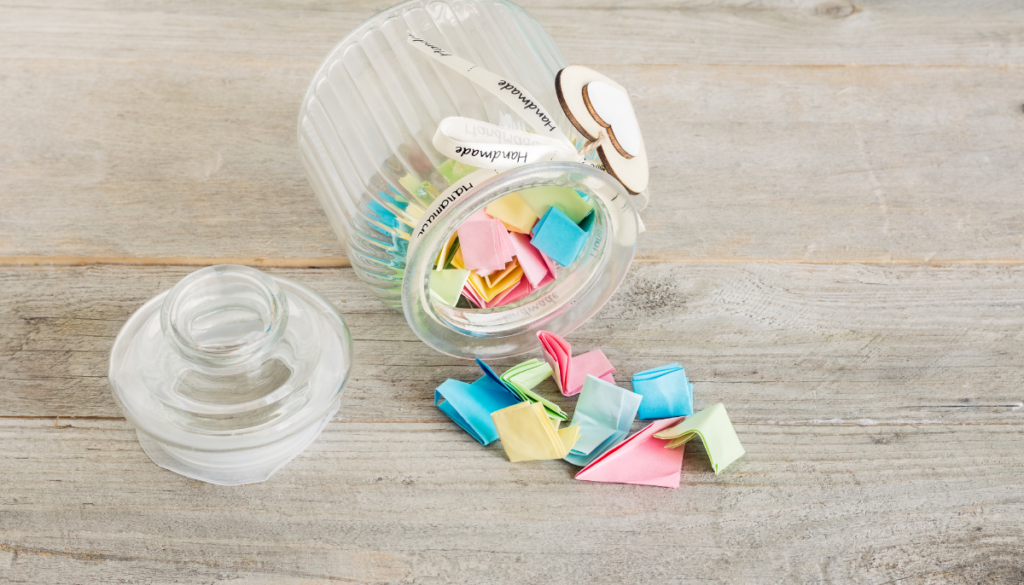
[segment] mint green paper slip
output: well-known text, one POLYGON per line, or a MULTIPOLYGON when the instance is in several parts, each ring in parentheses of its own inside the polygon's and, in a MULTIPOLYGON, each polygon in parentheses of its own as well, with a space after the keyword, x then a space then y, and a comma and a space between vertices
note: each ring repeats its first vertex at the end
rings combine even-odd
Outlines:
POLYGON ((539 218, 543 217, 551 207, 556 207, 568 217, 574 224, 578 224, 593 210, 593 203, 584 199, 574 190, 566 187, 556 186, 540 186, 519 191, 520 196, 539 218))
POLYGON ((455 307, 458 302, 470 273, 470 270, 456 269, 447 269, 438 271, 431 271, 429 279, 429 284, 432 295, 443 303, 451 307, 455 307))
POLYGON ((695 414, 688 416, 679 424, 655 434, 655 438, 671 440, 664 448, 675 448, 689 441, 695 436, 699 436, 704 444, 715 473, 719 473, 745 454, 744 450, 722 403, 718 403, 695 414))
POLYGON ((559 406, 535 393, 531 390, 545 379, 552 375, 553 370, 547 363, 536 359, 531 359, 510 368, 499 378, 525 401, 538 402, 543 405, 549 418, 554 421, 568 421, 568 416, 559 406))

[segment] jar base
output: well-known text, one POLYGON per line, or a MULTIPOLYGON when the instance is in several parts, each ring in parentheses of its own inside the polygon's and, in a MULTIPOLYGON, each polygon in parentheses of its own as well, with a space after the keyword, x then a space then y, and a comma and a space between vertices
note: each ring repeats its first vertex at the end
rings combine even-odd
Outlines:
POLYGON ((314 442, 340 408, 340 400, 324 417, 301 432, 281 443, 277 443, 264 447, 228 453, 205 453, 184 450, 168 446, 137 430, 137 437, 146 455, 158 466, 188 478, 218 485, 242 485, 263 482, 296 457, 314 442))

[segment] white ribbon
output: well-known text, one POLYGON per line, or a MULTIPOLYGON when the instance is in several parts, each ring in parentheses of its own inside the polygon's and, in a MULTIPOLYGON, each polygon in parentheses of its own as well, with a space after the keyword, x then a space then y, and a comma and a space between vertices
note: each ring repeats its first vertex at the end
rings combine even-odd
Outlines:
POLYGON ((452 159, 481 169, 458 181, 437 197, 421 218, 410 237, 410 244, 416 243, 426 230, 452 208, 454 202, 478 184, 500 172, 528 164, 555 161, 577 162, 591 164, 585 157, 602 140, 608 139, 603 133, 600 140, 590 144, 581 153, 558 126, 553 116, 527 91, 515 83, 461 58, 409 32, 407 42, 428 56, 458 73, 496 97, 520 117, 536 134, 520 131, 473 119, 461 117, 448 117, 441 121, 432 139, 433 146, 442 154, 452 159))
POLYGON ((410 33, 407 39, 410 44, 435 60, 445 65, 495 96, 516 113, 539 135, 554 139, 575 151, 574 145, 558 127, 553 116, 544 109, 538 100, 527 91, 516 84, 457 56, 410 33))
POLYGON ((502 171, 532 163, 555 161, 581 162, 583 158, 569 143, 544 136, 520 131, 473 119, 460 117, 449 117, 441 121, 433 138, 433 144, 439 152, 454 160, 480 168, 502 171))

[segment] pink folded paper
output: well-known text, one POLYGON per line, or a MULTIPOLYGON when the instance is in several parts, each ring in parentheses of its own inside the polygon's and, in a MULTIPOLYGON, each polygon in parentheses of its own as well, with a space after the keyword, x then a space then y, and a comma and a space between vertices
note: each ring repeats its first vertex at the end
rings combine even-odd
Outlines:
POLYGON ((515 246, 511 234, 500 220, 491 220, 497 223, 494 228, 498 238, 500 247, 499 247, 502 259, 510 263, 515 255, 515 246))
POLYGON ((659 420, 654 422, 602 455, 578 472, 575 479, 584 481, 644 485, 671 488, 676 488, 680 485, 683 448, 665 449, 670 440, 654 438, 654 434, 681 422, 685 417, 659 420))
POLYGON ((499 220, 489 219, 485 220, 466 221, 458 229, 459 240, 463 263, 466 269, 477 271, 477 275, 484 276, 503 269, 507 263, 511 261, 514 254, 514 246, 507 230, 499 220))
POLYGON ((555 273, 549 268, 548 261, 553 267, 553 262, 530 243, 530 235, 509 232, 510 237, 513 243, 515 254, 526 278, 534 288, 539 288, 543 280, 549 276, 553 277, 555 273))
POLYGON ((467 282, 464 286, 462 293, 470 302, 480 308, 487 308, 487 303, 480 297, 472 286, 467 282))
POLYGON ((480 209, 469 217, 465 222, 482 221, 486 221, 492 219, 492 216, 486 213, 486 209, 480 209))
POLYGON ((538 250, 551 275, 554 277, 557 277, 556 267, 556 263, 544 253, 538 250))
POLYGON ((533 287, 527 279, 521 279, 520 283, 504 292, 499 294, 489 302, 483 301, 469 283, 463 288, 463 294, 474 304, 479 308, 491 308, 513 303, 529 295, 537 289, 547 285, 555 279, 549 276, 542 281, 538 287, 533 287))
POLYGON ((572 358, 570 344, 555 334, 545 331, 539 331, 537 335, 542 345, 546 362, 552 367, 554 380, 563 394, 568 397, 579 393, 588 374, 614 384, 616 383, 611 373, 615 370, 601 350, 596 349, 572 358))

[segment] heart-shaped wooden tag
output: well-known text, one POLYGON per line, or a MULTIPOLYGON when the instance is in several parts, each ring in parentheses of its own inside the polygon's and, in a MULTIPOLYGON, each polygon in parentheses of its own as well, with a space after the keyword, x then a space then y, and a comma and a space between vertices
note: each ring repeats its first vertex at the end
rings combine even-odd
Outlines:
POLYGON ((561 107, 574 127, 588 140, 600 142, 597 149, 606 170, 620 181, 630 193, 637 194, 646 190, 649 178, 648 159, 635 113, 625 88, 606 76, 586 67, 572 65, 560 70, 556 77, 556 91, 561 107), (602 139, 602 133, 608 138, 602 139))

